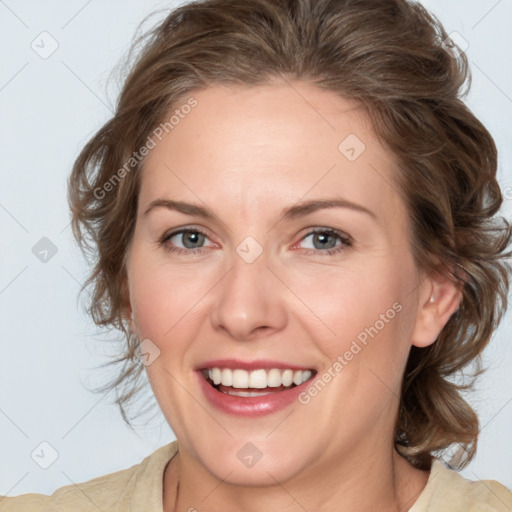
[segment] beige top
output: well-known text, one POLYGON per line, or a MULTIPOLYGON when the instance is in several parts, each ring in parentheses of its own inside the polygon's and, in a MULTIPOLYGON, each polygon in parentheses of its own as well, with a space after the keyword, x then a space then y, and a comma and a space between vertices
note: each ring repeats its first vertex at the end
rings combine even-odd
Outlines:
MULTIPOLYGON (((178 452, 178 443, 175 441, 161 447, 145 458, 142 462, 127 469, 105 475, 80 484, 61 487, 49 496, 41 494, 26 494, 15 497, 0 496, 0 512, 7 512, 98 512, 163 512, 163 476, 166 463, 178 452)), ((408 512, 512 512, 512 493, 504 486, 495 481, 482 481, 474 482, 464 478, 456 472, 446 468, 440 461, 434 460, 427 485, 408 512)))

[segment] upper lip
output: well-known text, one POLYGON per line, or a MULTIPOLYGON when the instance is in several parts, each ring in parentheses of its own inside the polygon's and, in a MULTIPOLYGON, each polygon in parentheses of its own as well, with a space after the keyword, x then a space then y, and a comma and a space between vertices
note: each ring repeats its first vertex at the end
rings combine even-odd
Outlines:
POLYGON ((299 370, 310 370, 315 369, 310 366, 293 364, 287 362, 264 359, 259 359, 250 361, 246 361, 235 359, 217 359, 215 360, 210 360, 199 364, 196 368, 198 370, 213 368, 219 368, 242 369, 248 371, 263 369, 271 369, 273 368, 299 370))

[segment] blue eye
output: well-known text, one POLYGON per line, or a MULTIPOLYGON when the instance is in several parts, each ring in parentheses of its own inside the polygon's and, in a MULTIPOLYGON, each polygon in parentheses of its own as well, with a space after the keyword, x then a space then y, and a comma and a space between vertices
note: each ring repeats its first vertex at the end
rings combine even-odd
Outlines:
POLYGON ((196 229, 184 229, 167 234, 160 240, 160 244, 164 246, 166 250, 173 252, 180 252, 193 253, 200 252, 205 247, 204 242, 208 239, 205 233, 195 228, 196 229))
POLYGON ((308 251, 311 250, 316 253, 333 254, 343 250, 351 245, 351 239, 343 233, 332 229, 319 228, 314 230, 301 239, 301 243, 310 238, 309 247, 305 247, 308 251))
MULTIPOLYGON (((186 228, 166 234, 165 234, 159 242, 167 251, 172 252, 186 254, 192 254, 204 252, 208 248, 216 245, 212 243, 205 245, 205 242, 209 241, 208 236, 202 231, 196 228, 186 228)), ((310 239, 309 247, 305 247, 306 251, 311 251, 315 254, 329 255, 337 253, 352 245, 351 238, 347 235, 336 230, 323 228, 317 228, 309 233, 301 239, 300 243, 310 239)))

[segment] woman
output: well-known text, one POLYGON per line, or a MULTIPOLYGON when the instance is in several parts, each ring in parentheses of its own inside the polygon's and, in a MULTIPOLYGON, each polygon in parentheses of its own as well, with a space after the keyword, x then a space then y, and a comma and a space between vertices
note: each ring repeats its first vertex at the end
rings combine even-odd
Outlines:
POLYGON ((403 0, 208 0, 179 7, 143 41, 143 48, 124 85, 114 117, 91 139, 76 161, 68 186, 74 233, 83 247, 97 251, 97 262, 88 283, 94 286, 91 312, 97 325, 117 327, 126 333, 127 351, 119 359, 124 369, 112 385, 123 390, 118 400, 122 412, 135 393, 137 377, 146 370, 152 390, 178 441, 159 449, 137 466, 75 486, 63 487, 49 497, 35 494, 3 499, 2 510, 152 510, 156 511, 231 510, 337 510, 422 511, 512 510, 512 494, 497 481, 469 482, 433 456, 452 446, 459 447, 451 467, 462 468, 476 452, 478 417, 460 395, 465 386, 453 379, 459 371, 477 360, 499 322, 506 303, 509 268, 505 262, 512 228, 496 215, 503 200, 496 179, 496 148, 490 135, 459 98, 467 73, 466 58, 450 45, 443 27, 420 6, 403 0))

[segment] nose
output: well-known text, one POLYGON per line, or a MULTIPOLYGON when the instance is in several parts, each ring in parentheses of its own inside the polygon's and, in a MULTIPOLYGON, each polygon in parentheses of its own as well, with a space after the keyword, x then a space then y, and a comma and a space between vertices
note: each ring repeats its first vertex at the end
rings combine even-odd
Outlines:
POLYGON ((268 268, 268 262, 264 252, 254 261, 249 263, 235 253, 231 269, 218 285, 217 296, 212 309, 211 318, 214 329, 228 335, 232 338, 239 341, 246 341, 254 339, 259 336, 268 335, 283 329, 287 321, 286 294, 282 283, 276 278, 275 273, 268 268))

